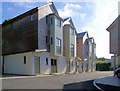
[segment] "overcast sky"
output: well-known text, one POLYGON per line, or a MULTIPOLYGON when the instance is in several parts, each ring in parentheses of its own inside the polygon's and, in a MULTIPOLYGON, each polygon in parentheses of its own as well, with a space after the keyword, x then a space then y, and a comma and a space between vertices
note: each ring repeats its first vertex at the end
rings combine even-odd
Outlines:
POLYGON ((106 30, 107 27, 117 18, 118 14, 118 2, 119 0, 83 0, 74 0, 74 2, 63 2, 67 0, 35 0, 33 3, 32 0, 3 0, 2 3, 2 21, 9 18, 13 18, 31 9, 41 5, 45 4, 50 1, 54 1, 54 3, 58 11, 59 15, 63 18, 71 17, 73 21, 75 26, 78 33, 85 31, 88 31, 90 37, 94 37, 96 44, 96 53, 97 57, 103 57, 110 58, 111 56, 109 53, 109 34, 106 30), (58 1, 60 2, 55 2, 58 1), (41 1, 43 2, 40 2, 41 1), (91 2, 92 1, 94 2, 91 2))

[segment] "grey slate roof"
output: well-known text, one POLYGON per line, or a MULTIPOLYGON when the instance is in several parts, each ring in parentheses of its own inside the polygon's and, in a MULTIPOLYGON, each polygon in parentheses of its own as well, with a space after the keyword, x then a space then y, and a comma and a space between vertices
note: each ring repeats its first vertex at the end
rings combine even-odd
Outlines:
POLYGON ((94 38, 92 37, 88 38, 91 40, 94 38))
POLYGON ((65 18, 64 21, 65 21, 71 17, 67 17, 69 18, 65 18))
POLYGON ((81 32, 83 33, 78 33, 77 36, 77 38, 81 38, 85 36, 84 35, 88 32, 81 32))

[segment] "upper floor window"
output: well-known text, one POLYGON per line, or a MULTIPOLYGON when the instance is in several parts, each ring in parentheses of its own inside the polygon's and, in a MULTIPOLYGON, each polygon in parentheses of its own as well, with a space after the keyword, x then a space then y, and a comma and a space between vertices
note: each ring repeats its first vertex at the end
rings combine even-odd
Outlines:
POLYGON ((46 43, 48 43, 48 36, 46 36, 46 43))
POLYGON ((33 15, 30 15, 31 21, 33 21, 33 15))
POLYGON ((72 44, 70 45, 71 53, 71 57, 74 57, 74 45, 72 44))
POLYGON ((59 55, 61 52, 61 39, 57 38, 56 39, 56 51, 59 55))
POLYGON ((70 31, 71 35, 74 35, 74 29, 72 28, 70 28, 70 31))
POLYGON ((61 27, 61 22, 57 17, 57 26, 61 27))
POLYGON ((48 16, 46 16, 46 22, 48 25, 48 16))
POLYGON ((53 44, 53 40, 51 36, 51 44, 53 44))

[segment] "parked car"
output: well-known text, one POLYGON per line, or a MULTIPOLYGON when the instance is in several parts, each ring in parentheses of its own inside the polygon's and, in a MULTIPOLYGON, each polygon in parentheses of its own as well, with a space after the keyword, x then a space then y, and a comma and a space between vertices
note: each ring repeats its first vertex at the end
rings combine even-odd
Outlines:
POLYGON ((115 72, 116 75, 119 79, 120 77, 120 68, 117 68, 115 72))

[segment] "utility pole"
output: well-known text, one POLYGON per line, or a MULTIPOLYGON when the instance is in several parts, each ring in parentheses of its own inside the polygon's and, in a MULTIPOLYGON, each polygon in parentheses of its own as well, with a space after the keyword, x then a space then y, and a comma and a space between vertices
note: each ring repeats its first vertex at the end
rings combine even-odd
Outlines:
POLYGON ((116 65, 116 53, 114 53, 114 75, 115 77, 115 73, 116 65))

